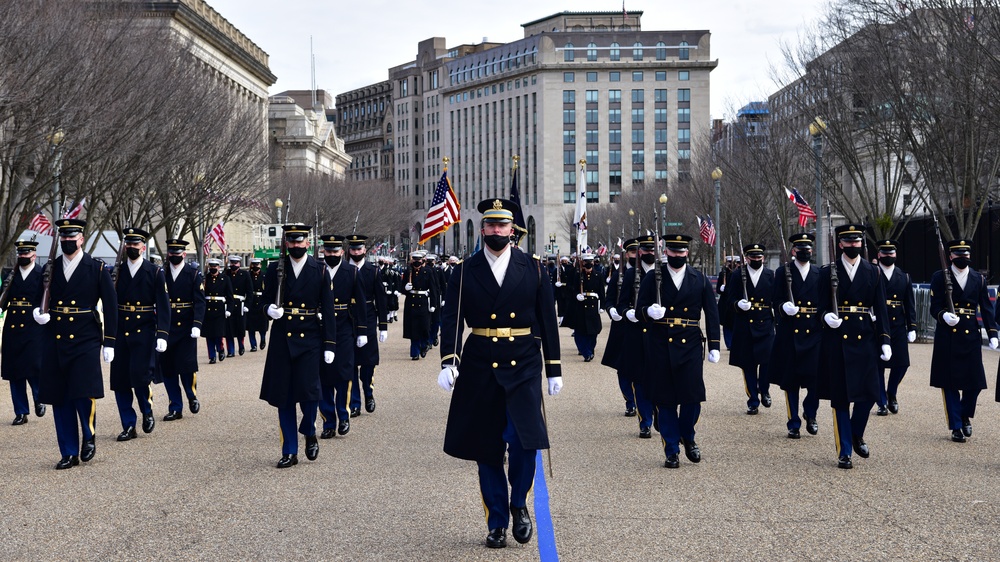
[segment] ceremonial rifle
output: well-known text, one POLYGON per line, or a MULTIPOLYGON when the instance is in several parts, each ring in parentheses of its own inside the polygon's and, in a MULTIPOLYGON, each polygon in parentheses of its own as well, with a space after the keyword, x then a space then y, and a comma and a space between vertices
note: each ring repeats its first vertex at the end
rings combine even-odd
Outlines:
POLYGON ((940 231, 939 222, 932 208, 932 212, 938 243, 938 247, 939 259, 941 263, 944 280, 946 298, 949 312, 955 314, 953 298, 953 286, 950 269, 947 260, 943 242, 940 231))
POLYGON ((838 308, 838 292, 839 280, 836 259, 837 259, 836 246, 836 235, 833 228, 832 211, 830 202, 828 200, 827 205, 827 216, 829 235, 829 242, 831 253, 831 261, 830 265, 831 271, 831 277, 830 281, 831 287, 832 307, 832 311, 834 315, 839 317, 838 308))
MULTIPOLYGON (((747 283, 746 278, 747 274, 746 267, 746 259, 741 259, 740 273, 741 277, 741 282, 743 290, 743 299, 748 301, 747 283)), ((738 240, 741 250, 741 257, 743 257, 743 249, 744 247, 741 232, 741 228, 739 222, 737 221, 738 240)))
POLYGON ((58 231, 57 227, 53 227, 53 233, 47 262, 43 270, 43 294, 40 306, 40 313, 44 314, 49 311, 50 292, 52 273, 56 256, 56 248, 58 240, 58 231))
MULTIPOLYGON (((283 298, 284 280, 286 275, 285 268, 285 264, 288 253, 287 250, 287 243, 283 228, 281 239, 281 246, 279 254, 279 260, 276 269, 276 279, 277 285, 274 305, 278 308, 282 307, 283 298)), ((290 202, 291 187, 289 190, 286 206, 285 222, 281 226, 287 224, 289 212, 287 208, 290 202)))
POLYGON ((121 265, 124 259, 125 253, 125 236, 123 232, 120 232, 120 242, 115 261, 111 274, 111 278, 114 286, 117 287, 117 282, 120 272, 121 265))
POLYGON ((789 302, 795 303, 793 296, 792 287, 793 278, 792 275, 792 268, 794 264, 794 259, 789 256, 783 231, 783 222, 780 214, 777 215, 779 230, 779 235, 781 239, 783 255, 789 257, 790 261, 785 265, 785 275, 789 299, 789 302))
POLYGON ((868 243, 868 217, 866 216, 863 222, 863 233, 862 240, 863 244, 862 249, 862 253, 864 261, 869 262, 868 243))
MULTIPOLYGON (((661 306, 661 298, 660 291, 662 278, 661 263, 661 256, 659 246, 659 242, 663 235, 657 234, 659 235, 654 236, 654 249, 655 261, 654 272, 656 296, 656 304, 661 306)), ((654 218, 655 224, 660 225, 661 223, 656 206, 654 203, 654 218)))

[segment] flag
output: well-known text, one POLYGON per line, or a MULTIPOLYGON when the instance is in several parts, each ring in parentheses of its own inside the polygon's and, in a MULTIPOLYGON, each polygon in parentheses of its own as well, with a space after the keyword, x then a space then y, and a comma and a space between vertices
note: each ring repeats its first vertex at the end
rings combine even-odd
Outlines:
POLYGON ((964 20, 965 24, 970 31, 974 30, 975 24, 975 16, 972 14, 970 14, 966 16, 964 20))
POLYGON ((703 219, 699 216, 698 219, 700 235, 702 240, 709 245, 714 245, 716 238, 716 231, 714 223, 712 220, 710 215, 706 215, 703 219))
POLYGON ((426 217, 419 239, 419 244, 423 244, 432 237, 446 232, 450 226, 460 220, 460 205, 447 176, 447 167, 436 186, 431 205, 426 217))
POLYGON ((624 0, 623 1, 623 18, 626 22, 628 19, 628 15, 625 7, 625 3, 624 0))
POLYGON ((39 234, 52 236, 53 232, 53 226, 47 217, 42 212, 38 212, 32 219, 29 224, 28 229, 39 233, 39 234))
POLYGON ((477 235, 475 246, 473 250, 473 254, 477 253, 480 251, 481 247, 481 237, 477 235))
POLYGON ((510 200, 517 205, 517 210, 515 210, 513 219, 514 223, 515 237, 515 245, 518 245, 522 237, 527 234, 526 224, 521 207, 521 202, 519 194, 517 167, 515 166, 512 171, 512 181, 510 191, 510 200))
POLYGON ((788 197, 797 207, 799 214, 798 222, 800 227, 804 227, 807 225, 808 219, 812 218, 814 222, 817 217, 816 213, 810 208, 808 204, 798 191, 794 187, 790 192, 786 186, 785 190, 788 197))
POLYGON ((606 255, 608 249, 604 243, 602 243, 598 248, 596 252, 597 256, 602 256, 606 255))
POLYGON ((623 249, 623 242, 621 238, 622 237, 619 237, 617 243, 617 248, 622 249, 623 249))
POLYGON ((63 218, 67 218, 72 219, 78 218, 81 213, 85 203, 85 198, 83 198, 73 207, 64 213, 63 218))
POLYGON ((577 188, 578 196, 573 220, 573 224, 577 229, 577 243, 578 251, 582 253, 587 246, 587 211, 586 182, 584 166, 581 165, 581 169, 579 173, 578 190, 577 188))
POLYGON ((211 229, 205 239, 203 249, 203 254, 208 255, 211 248, 211 244, 213 240, 219 247, 221 253, 226 253, 226 246, 224 230, 224 223, 221 221, 211 229))

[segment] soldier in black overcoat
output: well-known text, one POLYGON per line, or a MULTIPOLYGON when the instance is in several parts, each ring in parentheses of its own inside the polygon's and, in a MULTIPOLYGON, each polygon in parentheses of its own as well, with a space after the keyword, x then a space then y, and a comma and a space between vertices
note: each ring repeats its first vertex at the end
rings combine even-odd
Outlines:
POLYGON ((117 437, 117 441, 127 441, 136 438, 137 413, 133 407, 133 394, 142 416, 142 428, 145 433, 153 432, 155 425, 152 408, 152 384, 157 360, 156 353, 166 352, 170 326, 170 304, 163 270, 143 257, 149 235, 145 230, 130 227, 122 231, 126 256, 117 269, 118 273, 115 283, 118 306, 118 330, 115 342, 115 356, 119 360, 111 365, 110 387, 114 392, 123 430, 117 437))
POLYGON ((386 297, 387 309, 387 323, 394 322, 399 308, 399 276, 393 264, 393 258, 389 257, 385 257, 381 259, 380 273, 386 297))
POLYGON ((578 350, 586 362, 592 361, 595 355, 597 337, 602 330, 601 311, 603 302, 605 298, 605 284, 603 274, 595 270, 595 256, 591 253, 581 254, 581 267, 577 277, 577 281, 570 288, 575 291, 574 304, 576 322, 573 336, 578 350))
POLYGON ((207 340, 209 364, 215 364, 217 355, 219 361, 223 361, 226 356, 222 338, 226 335, 226 322, 231 313, 227 305, 233 301, 231 285, 228 276, 221 274, 221 259, 207 259, 207 272, 204 281, 206 300, 206 308, 201 335, 207 340))
POLYGON ((568 256, 560 256, 556 274, 553 278, 554 296, 557 309, 557 317, 561 327, 572 327, 566 323, 566 318, 569 307, 568 285, 571 280, 573 270, 568 256))
POLYGON ((899 410, 897 395, 898 387, 905 375, 910 364, 908 345, 916 340, 917 328, 914 292, 910 276, 896 265, 898 242, 890 239, 876 241, 878 252, 877 257, 884 279, 890 336, 893 353, 890 362, 880 362, 880 392, 877 415, 885 416, 891 413, 896 414, 899 410), (889 368, 888 382, 885 374, 889 368))
POLYGON ((853 467, 852 450, 865 459, 871 454, 863 436, 871 410, 878 398, 878 358, 888 361, 892 357, 887 319, 883 278, 877 267, 859 257, 865 229, 859 225, 848 224, 835 228, 839 247, 844 251, 834 263, 821 269, 819 312, 823 321, 817 389, 819 398, 830 400, 835 416, 834 428, 839 468, 849 469, 853 467), (838 285, 836 302, 833 302, 831 279, 834 266, 837 272, 838 285))
POLYGON ((252 353, 258 350, 258 337, 260 350, 266 349, 266 335, 269 323, 269 317, 263 312, 264 304, 262 300, 264 275, 261 266, 262 258, 250 258, 249 275, 253 289, 252 297, 247 297, 249 312, 247 312, 247 330, 252 353))
POLYGON ((438 255, 429 252, 425 257, 424 262, 424 268, 431 278, 437 298, 431 304, 434 310, 431 313, 431 319, 430 334, 428 340, 428 348, 439 345, 439 335, 441 320, 441 301, 444 297, 446 286, 444 275, 441 269, 437 263, 438 255))
POLYGON ((406 298, 404 302, 403 327, 403 338, 410 340, 410 354, 411 360, 417 360, 425 355, 430 346, 431 310, 440 299, 437 292, 438 285, 424 261, 425 252, 421 249, 411 253, 411 260, 408 268, 403 274, 401 280, 406 298))
POLYGON ((368 236, 353 234, 347 237, 348 251, 351 262, 358 270, 359 278, 366 298, 365 338, 366 343, 355 350, 355 376, 350 391, 350 416, 357 417, 360 413, 362 391, 364 394, 365 412, 374 412, 376 405, 374 394, 374 371, 380 361, 378 344, 386 341, 388 337, 386 296, 380 273, 375 265, 366 260, 368 236))
POLYGON ((807 432, 812 435, 818 434, 817 414, 819 401, 816 391, 816 377, 819 367, 819 357, 821 338, 821 319, 818 313, 820 268, 810 263, 813 253, 815 235, 808 233, 798 233, 789 238, 795 259, 780 266, 776 271, 771 302, 776 320, 776 332, 769 365, 769 378, 784 390, 787 404, 787 438, 799 439, 802 420, 799 415, 799 399, 800 389, 806 389, 807 393, 801 404, 807 432), (788 292, 786 268, 792 268, 792 296, 788 292))
POLYGON ((31 240, 18 240, 15 244, 17 256, 17 267, 10 273, 6 282, 9 286, 5 299, 0 305, 6 315, 2 337, 2 354, 0 366, 0 376, 9 383, 15 417, 12 424, 16 426, 27 423, 30 409, 27 392, 30 385, 36 416, 42 417, 46 411, 46 405, 39 400, 38 393, 39 379, 42 361, 41 347, 44 328, 28 317, 33 309, 40 306, 43 292, 42 269, 36 262, 37 241, 31 240))
POLYGON ((104 384, 100 362, 111 363, 115 356, 115 335, 117 331, 117 300, 109 271, 98 261, 82 250, 86 221, 79 219, 60 219, 54 222, 58 230, 62 256, 56 259, 50 271, 49 310, 43 313, 38 307, 32 311, 35 321, 45 327, 42 343, 42 368, 39 380, 39 400, 52 406, 57 438, 62 456, 55 469, 68 469, 82 461, 87 462, 95 456, 96 400, 104 397, 104 384), (103 334, 99 307, 103 312, 103 334), (83 444, 81 449, 81 428, 83 444))
POLYGON ((227 319, 226 328, 227 357, 233 357, 238 344, 238 352, 241 357, 245 352, 245 345, 244 338, 246 330, 246 321, 253 295, 253 283, 248 272, 241 268, 242 257, 237 255, 228 255, 229 267, 225 274, 229 279, 233 294, 233 299, 229 301, 227 309, 230 313, 227 319))
POLYGON ((296 431, 296 404, 303 414, 297 431, 305 436, 307 459, 316 460, 319 450, 315 425, 318 403, 321 396, 321 369, 323 363, 332 364, 335 358, 337 325, 332 284, 325 264, 306 254, 311 227, 300 224, 285 224, 283 228, 288 257, 283 256, 283 280, 279 282, 278 263, 270 264, 266 273, 263 298, 268 316, 273 319, 259 397, 278 409, 282 456, 276 468, 288 468, 298 463, 297 455, 299 444, 296 431), (282 290, 278 301, 279 285, 282 290))
POLYGON ((633 266, 625 272, 616 305, 617 310, 622 311, 625 319, 621 324, 623 345, 617 368, 620 387, 627 400, 630 395, 636 405, 630 410, 626 409, 626 415, 638 416, 639 438, 652 438, 651 429, 653 421, 654 404, 650 399, 646 363, 646 345, 644 336, 646 327, 639 323, 639 318, 636 314, 636 306, 638 294, 636 288, 648 274, 656 268, 655 251, 656 235, 643 235, 634 239, 634 244, 631 253, 636 254, 629 259, 633 266), (637 258, 639 267, 634 267, 637 258))
POLYGON ((668 234, 663 237, 666 247, 667 264, 661 266, 659 293, 655 273, 646 275, 641 284, 636 314, 647 329, 645 336, 647 374, 651 399, 656 406, 656 414, 666 457, 664 467, 678 468, 679 443, 684 445, 686 457, 692 462, 701 462, 701 451, 695 440, 695 426, 700 416, 701 404, 706 398, 703 369, 703 338, 699 323, 704 313, 709 362, 716 363, 720 358, 720 328, 718 310, 713 288, 707 276, 687 265, 688 250, 692 237, 684 234, 668 234))
POLYGON ((459 265, 450 280, 442 318, 441 370, 437 382, 446 390, 454 389, 445 433, 444 450, 448 455, 478 462, 480 487, 487 518, 487 547, 498 548, 506 547, 506 532, 513 515, 512 535, 519 544, 529 542, 534 530, 525 500, 534 480, 536 451, 550 447, 542 408, 542 375, 543 363, 551 396, 559 393, 562 383, 556 316, 550 282, 540 261, 510 244, 516 203, 498 198, 482 202, 478 208, 483 217, 480 230, 486 247, 459 265), (472 332, 462 343, 462 332, 466 324, 472 332), (506 452, 508 471, 503 470, 506 452))
MULTIPOLYGON (((605 309, 612 321, 609 330, 609 334, 602 357, 601 364, 612 368, 617 372, 621 354, 626 345, 624 339, 624 329, 622 311, 618 310, 617 305, 623 276, 627 268, 634 267, 637 244, 633 238, 622 243, 627 258, 626 262, 619 262, 611 271, 607 285, 605 303, 605 309)), ((620 391, 625 402, 626 416, 635 416, 635 398, 630 381, 617 374, 620 391)))
POLYGON ((946 288, 945 272, 940 270, 932 274, 930 289, 931 294, 930 315, 937 320, 935 332, 930 373, 930 386, 942 389, 947 423, 954 442, 965 442, 972 434, 971 420, 975 415, 977 399, 981 391, 987 387, 982 358, 982 328, 987 331, 990 349, 997 349, 997 328, 994 308, 989 299, 985 280, 981 274, 970 267, 971 241, 963 238, 946 243, 951 263, 947 271, 951 286, 951 301, 946 288), (977 316, 982 317, 982 326, 977 316))
POLYGON ((197 392, 197 342, 200 337, 206 309, 203 276, 197 266, 186 263, 186 249, 188 242, 181 239, 169 239, 167 243, 167 265, 164 271, 170 304, 170 333, 167 339, 167 350, 160 355, 164 386, 169 399, 168 411, 163 421, 174 421, 183 417, 183 406, 182 391, 187 396, 190 412, 196 414, 201 410, 197 392))

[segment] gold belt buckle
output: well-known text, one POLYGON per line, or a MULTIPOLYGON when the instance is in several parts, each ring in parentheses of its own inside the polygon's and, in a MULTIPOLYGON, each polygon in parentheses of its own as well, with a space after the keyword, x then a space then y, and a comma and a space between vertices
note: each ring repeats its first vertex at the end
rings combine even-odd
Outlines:
POLYGON ((511 337, 511 328, 497 328, 496 331, 497 337, 504 337, 508 338, 511 337))
POLYGON ((129 306, 125 308, 130 312, 134 312, 136 307, 134 306, 129 306))
POLYGON ((668 325, 673 326, 681 325, 680 324, 680 319, 678 318, 671 318, 668 323, 668 325))
POLYGON ((853 313, 857 312, 857 307, 855 306, 850 306, 848 312, 853 313))
POLYGON ((290 314, 299 314, 299 310, 301 310, 297 308, 293 308, 291 309, 290 310, 290 314))

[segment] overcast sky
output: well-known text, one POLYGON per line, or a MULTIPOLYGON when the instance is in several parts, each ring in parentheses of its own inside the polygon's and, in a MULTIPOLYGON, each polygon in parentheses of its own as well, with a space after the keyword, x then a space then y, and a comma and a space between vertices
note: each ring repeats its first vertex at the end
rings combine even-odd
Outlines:
MULTIPOLYGON (((524 37, 521 24, 566 10, 579 11, 621 11, 620 0, 509 0, 499 3, 474 0, 460 3, 424 0, 364 0, 357 2, 332 0, 207 0, 211 6, 269 54, 271 71, 279 78, 269 91, 272 95, 285 90, 311 88, 309 44, 312 34, 316 60, 316 85, 335 94, 387 79, 388 68, 415 59, 418 41, 435 36, 446 37, 448 46, 479 43, 485 37, 492 42, 508 42, 524 37)), ((720 65, 712 72, 712 117, 725 117, 748 100, 761 99, 776 90, 769 67, 781 61, 780 42, 796 43, 802 30, 816 19, 824 2, 820 0, 699 0, 688 2, 642 2, 625 0, 626 11, 643 11, 643 30, 709 29, 712 33, 711 52, 720 65)))

